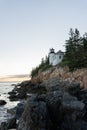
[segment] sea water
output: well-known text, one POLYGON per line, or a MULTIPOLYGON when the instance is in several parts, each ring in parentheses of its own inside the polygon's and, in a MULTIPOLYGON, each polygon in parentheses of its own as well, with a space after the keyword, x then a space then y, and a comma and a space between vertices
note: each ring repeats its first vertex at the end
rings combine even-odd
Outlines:
POLYGON ((0 106, 0 125, 2 121, 3 122, 7 121, 7 119, 11 118, 11 117, 10 113, 7 113, 7 109, 10 109, 15 107, 18 103, 18 101, 13 101, 11 102, 8 97, 9 97, 9 96, 8 92, 13 91, 11 90, 15 87, 11 85, 13 83, 0 83, 0 100, 5 100, 7 102, 6 105, 0 106))

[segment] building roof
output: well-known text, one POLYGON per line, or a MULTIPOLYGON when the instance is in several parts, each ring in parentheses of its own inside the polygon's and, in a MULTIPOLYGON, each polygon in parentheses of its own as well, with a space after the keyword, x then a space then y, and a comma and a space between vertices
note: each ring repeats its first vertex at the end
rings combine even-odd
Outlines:
POLYGON ((60 49, 56 54, 60 54, 64 55, 64 51, 63 53, 60 49))

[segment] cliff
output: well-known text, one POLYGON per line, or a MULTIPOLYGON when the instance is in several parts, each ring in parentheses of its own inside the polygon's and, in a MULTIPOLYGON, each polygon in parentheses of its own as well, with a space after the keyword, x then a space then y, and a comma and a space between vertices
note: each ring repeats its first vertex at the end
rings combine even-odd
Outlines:
POLYGON ((87 88, 87 68, 79 69, 76 70, 72 72, 70 72, 68 67, 64 67, 64 68, 59 67, 55 66, 57 67, 53 67, 49 69, 48 70, 43 72, 39 71, 38 75, 37 76, 32 78, 31 81, 34 83, 40 83, 46 80, 53 78, 57 78, 63 80, 73 81, 78 82, 80 83, 80 87, 82 87, 87 88))
POLYGON ((79 83, 71 81, 60 80, 57 78, 53 78, 46 80, 41 83, 36 86, 38 87, 32 86, 31 86, 35 91, 36 89, 36 93, 34 93, 27 98, 25 105, 24 110, 20 119, 19 118, 18 128, 16 129, 21 130, 87 130, 87 90, 81 89, 79 83), (39 93, 39 90, 41 90, 41 93, 39 93), (44 87, 45 93, 43 90, 44 87), (38 88, 38 92, 37 90, 38 88))
POLYGON ((15 119, 15 124, 18 119, 18 123, 16 129, 19 130, 87 130, 87 81, 87 69, 80 69, 73 72, 69 72, 69 70, 67 67, 61 68, 57 67, 53 67, 48 70, 43 72, 39 71, 38 75, 30 80, 31 81, 26 81, 19 84, 15 86, 15 88, 9 93, 10 95, 9 99, 14 100, 22 100, 24 101, 17 106, 14 119, 15 119))
POLYGON ((69 69, 66 67, 62 68, 54 67, 48 70, 43 72, 39 72, 37 76, 31 79, 31 84, 34 84, 29 88, 33 88, 30 91, 32 94, 27 100, 25 104, 25 108, 23 113, 19 121, 18 128, 18 130, 31 130, 29 129, 36 130, 78 130, 87 130, 87 88, 86 90, 87 84, 87 69, 80 69, 73 72, 69 72, 69 69))

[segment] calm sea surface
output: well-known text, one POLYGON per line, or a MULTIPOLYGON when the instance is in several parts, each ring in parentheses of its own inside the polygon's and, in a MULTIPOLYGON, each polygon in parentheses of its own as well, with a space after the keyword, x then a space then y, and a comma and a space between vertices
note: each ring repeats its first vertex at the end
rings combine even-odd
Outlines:
POLYGON ((17 105, 18 101, 14 102, 11 102, 8 97, 9 96, 8 93, 9 92, 15 87, 10 85, 14 83, 0 83, 0 100, 4 100, 8 103, 6 105, 2 106, 0 106, 0 125, 1 123, 1 122, 5 121, 12 116, 8 113, 7 114, 7 109, 9 109, 15 107, 17 105))

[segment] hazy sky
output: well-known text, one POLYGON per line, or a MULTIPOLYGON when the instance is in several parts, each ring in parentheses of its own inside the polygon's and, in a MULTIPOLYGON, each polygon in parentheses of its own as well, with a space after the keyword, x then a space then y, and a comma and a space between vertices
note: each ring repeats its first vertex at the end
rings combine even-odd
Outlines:
POLYGON ((63 46, 68 37, 68 33, 70 28, 78 28, 81 34, 87 32, 87 0, 0 0, 0 76, 14 74, 12 75, 19 74, 28 74, 31 70, 34 67, 40 63, 42 57, 46 57, 44 56, 48 54, 50 48, 54 47, 56 51, 60 49, 64 51, 64 46, 63 46))

